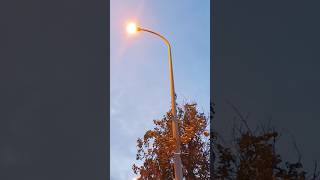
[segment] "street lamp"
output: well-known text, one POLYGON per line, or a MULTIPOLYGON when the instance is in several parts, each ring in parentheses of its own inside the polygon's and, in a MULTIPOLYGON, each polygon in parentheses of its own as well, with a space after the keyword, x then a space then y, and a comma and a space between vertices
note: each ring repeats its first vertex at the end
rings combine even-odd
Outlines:
POLYGON ((134 23, 129 23, 127 26, 127 32, 130 34, 135 34, 138 30, 138 28, 136 24, 134 23))
POLYGON ((168 48, 169 69, 170 77, 170 85, 171 105, 171 109, 173 118, 172 129, 173 137, 176 141, 176 147, 174 155, 174 165, 175 179, 178 180, 182 180, 183 178, 182 170, 182 166, 180 154, 181 154, 180 143, 180 138, 178 126, 178 123, 176 115, 176 107, 175 94, 174 85, 173 70, 172 63, 171 46, 168 40, 163 36, 158 33, 152 31, 144 28, 139 27, 134 23, 129 23, 127 26, 127 32, 130 34, 134 34, 141 31, 150 33, 155 35, 159 37, 164 41, 168 48))

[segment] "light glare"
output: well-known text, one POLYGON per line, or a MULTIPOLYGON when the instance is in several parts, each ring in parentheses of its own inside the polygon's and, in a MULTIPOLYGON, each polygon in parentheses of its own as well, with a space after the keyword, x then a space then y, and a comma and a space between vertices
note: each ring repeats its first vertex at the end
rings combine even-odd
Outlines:
POLYGON ((135 34, 137 31, 137 25, 134 23, 129 23, 127 26, 127 32, 130 34, 135 34))

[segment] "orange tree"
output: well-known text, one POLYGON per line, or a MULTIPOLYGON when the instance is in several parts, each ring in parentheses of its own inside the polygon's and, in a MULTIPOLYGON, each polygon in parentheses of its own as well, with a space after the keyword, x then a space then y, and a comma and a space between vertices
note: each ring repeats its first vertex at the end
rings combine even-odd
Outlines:
MULTIPOLYGON (((186 104, 177 108, 177 117, 179 124, 179 129, 181 137, 181 156, 183 167, 183 174, 186 179, 209 179, 210 174, 209 157, 209 140, 208 138, 209 134, 207 131, 208 119, 204 113, 199 113, 196 104, 186 104)), ((135 164, 133 166, 134 173, 141 177, 139 179, 174 179, 173 162, 173 155, 175 147, 175 141, 172 137, 171 122, 172 124, 172 115, 170 110, 162 119, 154 120, 155 127, 145 133, 144 137, 137 140, 137 160, 142 161, 142 165, 139 166, 135 164)))

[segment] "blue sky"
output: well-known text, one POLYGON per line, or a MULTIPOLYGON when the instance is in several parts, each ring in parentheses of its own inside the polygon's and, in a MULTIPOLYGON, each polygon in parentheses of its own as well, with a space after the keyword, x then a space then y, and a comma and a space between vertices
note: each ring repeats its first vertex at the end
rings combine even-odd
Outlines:
POLYGON ((140 26, 153 30, 162 34, 171 42, 175 83, 175 89, 178 96, 177 101, 179 103, 194 101, 198 103, 200 110, 208 114, 209 112, 210 88, 210 0, 204 0, 200 1, 192 0, 177 1, 163 0, 159 1, 141 0, 111 0, 110 29, 111 35, 110 50, 111 54, 110 61, 110 121, 110 146, 110 164, 111 180, 125 180, 132 179, 134 175, 131 168, 136 161, 136 141, 138 137, 142 137, 146 131, 153 127, 152 120, 161 118, 170 108, 169 73, 169 68, 167 56, 167 50, 165 44, 157 37, 147 33, 138 33, 134 35, 128 35, 125 30, 126 24, 131 21, 137 22, 140 26))

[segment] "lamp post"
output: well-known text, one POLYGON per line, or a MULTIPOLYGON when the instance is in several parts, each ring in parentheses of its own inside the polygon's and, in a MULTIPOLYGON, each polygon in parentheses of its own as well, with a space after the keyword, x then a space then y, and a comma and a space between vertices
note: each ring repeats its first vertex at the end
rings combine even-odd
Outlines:
POLYGON ((180 136, 178 127, 178 123, 176 115, 176 103, 174 85, 173 71, 172 62, 171 46, 168 40, 163 36, 158 33, 152 31, 144 28, 138 27, 133 23, 131 23, 127 25, 127 29, 128 33, 133 34, 137 32, 147 32, 155 35, 159 37, 164 41, 168 48, 169 69, 170 77, 170 85, 171 105, 171 110, 173 118, 172 128, 173 138, 175 139, 176 145, 175 151, 174 154, 174 167, 175 179, 178 180, 183 180, 182 165, 180 154, 181 154, 180 143, 180 136))

